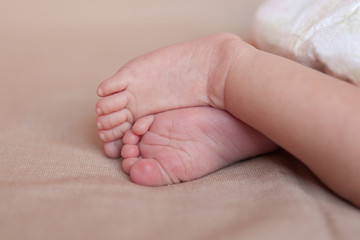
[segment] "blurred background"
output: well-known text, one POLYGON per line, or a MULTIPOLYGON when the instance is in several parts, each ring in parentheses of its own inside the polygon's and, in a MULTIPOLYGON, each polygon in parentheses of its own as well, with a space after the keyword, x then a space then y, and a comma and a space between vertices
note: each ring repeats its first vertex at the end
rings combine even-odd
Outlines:
POLYGON ((198 0, 186 0, 181 2, 160 0, 121 0, 87 1, 83 0, 67 1, 57 1, 35 0, 30 1, 18 0, 14 1, 2 0, 0 12, 1 55, 0 62, 2 78, 11 78, 15 81, 23 81, 24 88, 29 86, 28 90, 44 87, 37 85, 50 84, 49 88, 64 84, 80 84, 91 85, 99 82, 112 73, 122 64, 131 58, 162 46, 218 32, 232 32, 248 38, 252 17, 255 9, 260 1, 230 0, 214 1, 198 0), (48 79, 46 84, 38 79, 48 79))

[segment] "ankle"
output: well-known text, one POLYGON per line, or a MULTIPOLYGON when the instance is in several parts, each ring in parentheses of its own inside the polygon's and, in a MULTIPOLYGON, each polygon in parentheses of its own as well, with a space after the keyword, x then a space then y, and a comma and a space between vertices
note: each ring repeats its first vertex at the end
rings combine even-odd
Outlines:
POLYGON ((256 66, 256 59, 260 56, 258 55, 259 51, 255 47, 248 43, 240 39, 238 41, 234 41, 229 48, 231 63, 230 61, 229 67, 224 84, 223 92, 224 98, 224 109, 227 110, 229 105, 233 106, 240 104, 233 101, 240 99, 233 95, 241 95, 241 90, 243 89, 243 85, 247 79, 250 79, 249 75, 256 66))
POLYGON ((229 49, 231 61, 229 68, 228 74, 226 80, 227 81, 231 78, 242 78, 248 71, 251 66, 254 66, 254 61, 257 57, 256 54, 258 52, 256 48, 250 44, 244 41, 239 38, 237 41, 232 42, 231 46, 229 46, 229 49))
MULTIPOLYGON (((214 37, 219 39, 220 45, 217 52, 216 56, 216 60, 214 60, 214 67, 213 71, 209 74, 208 87, 208 96, 211 106, 218 108, 225 109, 225 89, 226 83, 230 76, 235 74, 232 73, 240 66, 247 65, 249 64, 245 63, 251 59, 255 48, 243 40, 235 34, 227 33, 221 33, 214 36, 214 37)), ((245 66, 244 70, 247 68, 245 66)))

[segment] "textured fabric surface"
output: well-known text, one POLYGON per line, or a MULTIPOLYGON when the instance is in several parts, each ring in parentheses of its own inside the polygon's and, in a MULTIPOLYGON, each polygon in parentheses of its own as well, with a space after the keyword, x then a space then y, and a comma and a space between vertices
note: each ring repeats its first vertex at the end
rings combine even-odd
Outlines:
POLYGON ((97 1, 42 1, 16 1, 4 0, 0 9, 0 110, 0 239, 219 239, 357 239, 360 234, 360 211, 335 195, 322 185, 305 166, 284 151, 278 152, 241 162, 194 181, 165 187, 153 188, 138 186, 130 182, 127 176, 121 172, 119 161, 106 158, 96 134, 94 106, 97 100, 96 86, 130 58, 167 44, 223 31, 234 32, 244 37, 248 35, 252 18, 259 1, 226 0, 222 1, 188 0, 175 2, 162 0, 150 1, 117 1, 113 0, 97 1))

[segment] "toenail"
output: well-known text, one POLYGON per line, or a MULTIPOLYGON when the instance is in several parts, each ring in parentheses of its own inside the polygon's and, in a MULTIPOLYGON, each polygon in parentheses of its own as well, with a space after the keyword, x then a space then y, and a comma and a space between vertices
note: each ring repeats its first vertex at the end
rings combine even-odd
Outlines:
POLYGON ((99 96, 103 96, 103 91, 100 87, 98 90, 98 94, 99 96))
POLYGON ((102 129, 102 125, 101 122, 98 122, 97 125, 98 129, 102 129))
POLYGON ((101 109, 99 108, 97 108, 96 111, 98 115, 102 115, 103 113, 101 109))

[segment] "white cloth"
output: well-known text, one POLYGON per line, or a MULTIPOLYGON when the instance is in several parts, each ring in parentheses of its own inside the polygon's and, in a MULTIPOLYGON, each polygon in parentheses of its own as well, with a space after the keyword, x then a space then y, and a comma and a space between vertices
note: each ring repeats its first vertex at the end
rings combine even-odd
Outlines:
POLYGON ((353 83, 360 86, 360 0, 267 0, 260 7, 257 12, 254 23, 254 39, 257 45, 260 49, 292 59, 310 67, 318 69, 353 83))

